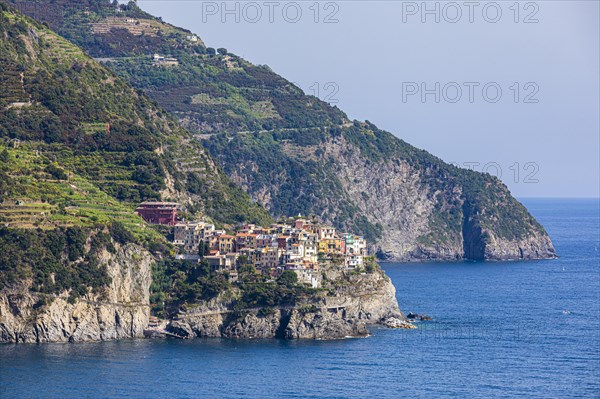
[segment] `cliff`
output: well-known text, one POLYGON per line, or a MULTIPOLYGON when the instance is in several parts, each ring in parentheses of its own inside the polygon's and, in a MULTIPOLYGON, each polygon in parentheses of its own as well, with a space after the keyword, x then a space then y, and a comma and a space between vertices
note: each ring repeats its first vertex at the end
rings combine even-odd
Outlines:
POLYGON ((367 123, 354 123, 331 134, 317 137, 308 145, 306 139, 283 138, 276 139, 268 133, 255 135, 235 135, 232 140, 214 135, 205 145, 215 154, 220 154, 233 180, 269 209, 278 208, 276 196, 288 191, 291 181, 310 181, 308 187, 304 186, 296 204, 301 203, 304 194, 312 198, 308 208, 302 208, 302 212, 312 212, 322 208, 321 217, 344 228, 362 230, 369 239, 371 250, 382 259, 395 261, 440 260, 448 261, 465 259, 480 260, 535 259, 552 258, 556 256, 552 243, 544 229, 519 202, 514 199, 505 185, 495 177, 457 168, 407 144, 367 123), (256 174, 261 170, 268 174, 264 181, 256 174), (323 197, 318 192, 327 192, 323 197))
POLYGON ((200 271, 192 264, 180 265, 174 272, 176 280, 165 280, 161 273, 161 262, 140 245, 133 243, 119 243, 117 234, 107 235, 106 230, 84 230, 79 237, 71 230, 42 232, 35 233, 0 229, 0 243, 8 255, 0 254, 0 267, 11 267, 0 280, 0 342, 29 343, 95 341, 143 337, 149 321, 151 292, 155 296, 161 282, 167 281, 167 290, 182 288, 185 300, 173 298, 170 291, 160 293, 167 306, 168 331, 180 337, 220 337, 241 339, 264 338, 307 339, 336 339, 368 335, 368 325, 378 324, 407 328, 411 327, 398 307, 393 283, 376 264, 370 263, 365 272, 352 271, 324 262, 320 271, 314 274, 318 289, 280 279, 276 282, 251 280, 256 272, 242 273, 243 279, 240 283, 221 285, 224 276, 212 273, 205 279, 192 278, 200 271), (188 295, 197 287, 200 293, 208 292, 206 300, 188 295), (187 274, 197 283, 187 287, 181 278, 187 274), (60 237, 66 237, 68 242, 63 249, 60 237), (47 264, 39 264, 39 258, 44 258, 47 264), (12 266, 9 258, 18 258, 12 266))
MULTIPOLYGON (((481 260, 536 259, 551 258, 556 256, 552 243, 544 229, 519 202, 514 199, 505 185, 495 177, 453 167, 430 155, 418 154, 419 150, 404 144, 397 149, 392 145, 396 140, 388 133, 381 131, 366 123, 353 132, 344 130, 340 136, 326 140, 321 147, 322 154, 318 157, 320 162, 333 169, 347 198, 352 201, 372 225, 381 226, 380 237, 373 242, 372 250, 384 259, 405 261, 420 260, 458 260, 462 259, 481 260), (363 147, 354 145, 361 137, 375 134, 380 141, 390 141, 390 150, 385 156, 374 157, 363 147)), ((294 156, 294 146, 287 143, 285 152, 290 156, 294 156)))
POLYGON ((98 267, 105 268, 111 281, 99 294, 90 292, 70 302, 68 292, 56 295, 30 292, 30 282, 17 287, 9 288, 0 291, 0 342, 20 342, 24 343, 93 341, 143 337, 143 330, 147 327, 150 310, 149 303, 149 289, 151 281, 151 266, 154 260, 150 253, 135 244, 120 245, 115 243, 116 251, 112 253, 104 249, 94 256, 98 259, 98 267))
POLYGON ((349 274, 331 269, 323 272, 321 277, 326 276, 326 281, 321 281, 328 292, 321 292, 304 298, 293 305, 244 309, 236 309, 235 305, 240 295, 239 291, 233 290, 212 300, 194 305, 178 315, 168 326, 169 331, 182 337, 220 337, 241 339, 264 338, 308 339, 335 339, 364 336, 368 335, 367 326, 377 324, 382 324, 389 318, 405 319, 404 315, 400 312, 395 295, 395 289, 389 278, 379 269, 371 273, 357 274, 349 274))

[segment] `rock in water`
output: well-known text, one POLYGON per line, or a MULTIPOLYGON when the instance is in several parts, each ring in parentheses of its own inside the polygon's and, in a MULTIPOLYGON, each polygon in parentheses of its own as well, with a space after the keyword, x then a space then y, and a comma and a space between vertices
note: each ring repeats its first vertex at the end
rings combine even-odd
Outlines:
POLYGON ((412 320, 431 321, 432 319, 432 318, 426 315, 421 315, 414 313, 411 312, 406 315, 407 319, 412 320))
POLYGON ((415 329, 416 327, 406 320, 399 319, 395 317, 390 317, 383 320, 382 324, 390 328, 412 329, 415 329))

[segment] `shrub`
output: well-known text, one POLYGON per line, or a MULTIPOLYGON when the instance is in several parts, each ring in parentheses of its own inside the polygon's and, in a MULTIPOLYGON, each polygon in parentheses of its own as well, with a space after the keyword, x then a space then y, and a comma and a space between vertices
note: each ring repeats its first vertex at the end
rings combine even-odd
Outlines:
POLYGON ((297 284, 298 282, 298 277, 296 273, 295 272, 290 270, 286 270, 278 277, 277 282, 282 285, 289 287, 291 287, 297 284))
POLYGON ((117 242, 123 245, 131 242, 135 242, 135 238, 131 232, 120 222, 116 221, 113 221, 109 229, 111 237, 117 242))
POLYGON ((56 165, 56 164, 52 163, 52 164, 47 165, 45 169, 45 172, 49 174, 54 178, 58 180, 67 180, 68 176, 64 170, 56 165))

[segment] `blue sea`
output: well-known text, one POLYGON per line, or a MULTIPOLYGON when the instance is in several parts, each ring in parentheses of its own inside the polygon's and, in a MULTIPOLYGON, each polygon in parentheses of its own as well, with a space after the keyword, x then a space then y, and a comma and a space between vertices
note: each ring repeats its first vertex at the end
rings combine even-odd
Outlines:
POLYGON ((600 205, 598 200, 529 199, 522 201, 546 228, 561 258, 553 261, 413 264, 383 264, 395 284, 401 309, 433 316, 432 322, 419 322, 417 330, 373 329, 371 337, 338 341, 294 341, 272 340, 240 341, 215 339, 179 340, 130 340, 118 342, 0 346, 0 398, 153 398, 158 397, 181 398, 217 397, 290 398, 308 397, 339 398, 397 398, 406 397, 447 398, 600 398, 600 205))

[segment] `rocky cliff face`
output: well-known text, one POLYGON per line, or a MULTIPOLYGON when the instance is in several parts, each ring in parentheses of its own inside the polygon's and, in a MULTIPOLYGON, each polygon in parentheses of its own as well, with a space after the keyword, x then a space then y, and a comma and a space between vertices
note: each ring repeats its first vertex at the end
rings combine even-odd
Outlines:
POLYGON ((386 319, 392 317, 404 319, 404 315, 400 312, 395 295, 395 289, 389 278, 382 273, 352 276, 350 280, 351 284, 342 289, 337 291, 335 296, 326 298, 322 306, 316 311, 306 311, 295 309, 290 315, 285 331, 285 338, 302 338, 325 339, 364 336, 368 334, 367 327, 374 324, 380 324, 386 319))
POLYGON ((380 323, 390 317, 404 319, 404 315, 400 312, 395 295, 395 288, 387 276, 380 270, 368 274, 348 275, 338 271, 326 271, 327 279, 337 287, 332 294, 318 296, 292 306, 273 309, 250 309, 234 311, 231 306, 235 301, 235 293, 229 293, 211 301, 195 306, 170 323, 169 328, 171 332, 184 337, 221 337, 243 339, 267 338, 308 339, 335 339, 368 335, 367 326, 380 323))
POLYGON ((491 232, 487 233, 488 238, 485 243, 484 254, 482 259, 509 260, 518 259, 550 259, 556 257, 552 242, 548 236, 544 234, 536 234, 520 239, 511 240, 499 239, 491 232))
MULTIPOLYGON (((322 161, 329 159, 336 160, 330 164, 335 168, 335 172, 349 198, 367 218, 371 224, 382 226, 379 238, 372 241, 371 250, 383 259, 408 261, 413 260, 457 260, 463 257, 462 238, 459 231, 448 231, 443 240, 436 239, 429 242, 423 239, 432 233, 431 223, 435 216, 438 199, 431 187, 423 183, 424 171, 416 168, 404 159, 382 159, 375 162, 362 155, 359 149, 348 142, 344 137, 327 141, 322 161)), ((453 194, 460 198, 461 190, 456 190, 453 194)))
POLYGON ((68 295, 54 296, 30 293, 27 284, 19 288, 0 292, 0 342, 22 342, 26 343, 96 341, 139 337, 143 337, 143 329, 148 325, 149 311, 149 289, 151 281, 151 266, 154 259, 147 251, 134 244, 122 246, 115 244, 116 252, 101 251, 99 255, 100 265, 105 265, 112 281, 103 294, 98 295, 88 294, 72 303, 67 302, 68 295))
MULTIPOLYGON (((328 139, 317 145, 298 145, 293 142, 277 143, 276 147, 294 164, 324 165, 319 170, 328 170, 334 193, 313 198, 311 210, 322 209, 320 215, 324 220, 350 230, 367 229, 372 252, 383 259, 397 261, 470 259, 475 260, 539 259, 556 257, 552 243, 545 231, 520 203, 516 201, 501 182, 491 176, 464 170, 460 171, 430 156, 415 160, 416 156, 391 150, 386 157, 374 157, 350 139, 347 135, 342 134, 328 139)), ((271 210, 277 209, 277 198, 285 188, 286 182, 294 179, 291 171, 282 169, 271 173, 271 178, 258 185, 256 175, 267 173, 252 159, 229 165, 231 178, 250 193, 255 200, 271 210)), ((307 178, 311 185, 319 186, 320 173, 310 173, 307 178)), ((409 147, 401 150, 419 151, 409 147)), ((366 131, 365 141, 371 139, 366 131)), ((237 135, 238 140, 249 140, 237 135)))

